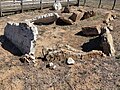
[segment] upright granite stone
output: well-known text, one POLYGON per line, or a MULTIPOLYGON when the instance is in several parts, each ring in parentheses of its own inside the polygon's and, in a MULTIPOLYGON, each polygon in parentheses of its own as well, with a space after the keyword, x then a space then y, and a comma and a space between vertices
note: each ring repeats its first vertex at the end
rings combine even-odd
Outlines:
POLYGON ((115 51, 114 47, 113 40, 112 36, 108 28, 106 26, 106 32, 105 33, 101 35, 101 45, 103 52, 104 53, 109 56, 114 56, 115 55, 115 51))
POLYGON ((35 53, 35 49, 36 43, 38 32, 37 27, 32 24, 34 23, 26 22, 17 23, 13 22, 8 22, 5 28, 4 35, 17 47, 18 47, 19 50, 24 54, 33 54, 35 53))

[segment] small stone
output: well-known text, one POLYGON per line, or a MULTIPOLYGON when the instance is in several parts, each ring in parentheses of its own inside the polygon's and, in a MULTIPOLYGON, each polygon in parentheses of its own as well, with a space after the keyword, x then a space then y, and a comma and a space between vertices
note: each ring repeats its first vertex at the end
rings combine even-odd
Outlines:
POLYGON ((54 69, 58 66, 54 65, 53 68, 54 69))
POLYGON ((69 65, 73 65, 75 62, 70 56, 67 61, 68 66, 69 65))
POLYGON ((52 67, 54 65, 51 61, 49 64, 49 67, 52 67))

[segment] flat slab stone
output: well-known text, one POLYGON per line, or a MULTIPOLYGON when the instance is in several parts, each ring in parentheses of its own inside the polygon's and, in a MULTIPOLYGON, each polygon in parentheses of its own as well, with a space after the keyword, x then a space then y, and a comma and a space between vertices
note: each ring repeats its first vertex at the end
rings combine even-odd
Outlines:
POLYGON ((56 22, 57 25, 72 25, 73 23, 73 21, 65 17, 59 17, 56 22))
POLYGON ((84 14, 82 18, 80 19, 82 20, 95 16, 97 14, 93 11, 87 11, 85 12, 84 13, 84 14))
POLYGON ((37 27, 34 25, 32 24, 34 23, 26 22, 17 23, 13 22, 8 22, 6 26, 4 31, 4 35, 17 47, 23 54, 34 54, 35 52, 35 48, 38 32, 37 27))
POLYGON ((83 27, 81 32, 82 32, 83 35, 88 36, 95 36, 101 34, 101 26, 100 25, 97 25, 93 26, 83 27))
POLYGON ((82 18, 84 14, 84 12, 81 12, 77 11, 75 12, 68 18, 75 22, 80 21, 81 17, 82 18))
POLYGON ((48 13, 34 18, 31 20, 28 21, 35 23, 33 24, 50 24, 54 23, 57 19, 57 18, 61 17, 56 13, 48 13))

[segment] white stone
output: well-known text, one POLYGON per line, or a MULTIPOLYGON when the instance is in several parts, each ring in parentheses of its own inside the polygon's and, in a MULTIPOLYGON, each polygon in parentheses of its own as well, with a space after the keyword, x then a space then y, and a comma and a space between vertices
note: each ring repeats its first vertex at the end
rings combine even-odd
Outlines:
POLYGON ((68 66, 69 65, 73 65, 75 62, 70 56, 67 61, 68 66))
POLYGON ((51 61, 49 64, 50 68, 51 67, 54 65, 51 61))
POLYGON ((27 54, 31 53, 33 54, 35 53, 35 49, 36 43, 38 32, 37 27, 28 21, 24 21, 26 22, 17 23, 13 22, 8 22, 5 28, 4 35, 18 48, 23 54, 27 54))
POLYGON ((54 64, 53 69, 56 69, 57 66, 55 65, 54 64))
POLYGON ((61 10, 62 8, 62 6, 60 2, 56 2, 53 4, 53 8, 56 10, 61 10))

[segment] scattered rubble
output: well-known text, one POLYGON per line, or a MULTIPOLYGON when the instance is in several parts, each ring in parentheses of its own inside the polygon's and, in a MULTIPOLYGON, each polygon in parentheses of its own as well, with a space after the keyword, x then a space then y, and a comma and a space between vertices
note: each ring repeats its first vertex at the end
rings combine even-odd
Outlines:
POLYGON ((73 23, 73 21, 65 17, 59 17, 56 22, 57 25, 72 25, 73 23))
POLYGON ((53 5, 53 9, 56 10, 61 10, 62 8, 62 6, 60 2, 55 2, 53 5))
POLYGON ((95 57, 93 58, 98 57, 103 57, 107 56, 103 53, 101 52, 103 51, 96 51, 98 50, 94 51, 96 50, 89 52, 84 52, 80 50, 78 50, 68 45, 67 44, 67 48, 66 45, 62 47, 50 48, 43 48, 43 59, 47 60, 48 61, 57 61, 68 60, 69 59, 71 61, 70 57, 71 58, 74 60, 75 58, 75 60, 78 59, 82 59, 86 57, 88 58, 92 58, 95 57))
POLYGON ((115 51, 113 43, 113 39, 111 34, 108 28, 106 26, 106 32, 105 33, 101 35, 101 46, 103 50, 103 54, 104 53, 109 56, 114 56, 115 55, 115 51))
POLYGON ((80 21, 81 17, 82 18, 84 14, 84 12, 81 12, 77 11, 73 13, 69 18, 70 19, 74 22, 80 21))
POLYGON ((34 24, 40 25, 41 24, 46 24, 44 25, 49 24, 50 24, 54 23, 57 19, 57 18, 61 17, 57 14, 59 13, 49 13, 42 15, 34 18, 28 21, 35 23, 34 24))
POLYGON ((93 11, 87 11, 85 12, 84 13, 84 14, 82 18, 80 19, 82 20, 95 16, 97 14, 93 11))
POLYGON ((37 39, 38 31, 36 26, 29 22, 24 22, 18 23, 12 22, 8 22, 5 28, 4 34, 17 48, 24 54, 32 54, 30 53, 34 54, 35 52, 36 41, 37 39))
POLYGON ((70 65, 76 64, 75 63, 75 62, 70 56, 67 60, 67 64, 70 65))
POLYGON ((50 62, 47 66, 48 67, 51 69, 55 69, 56 67, 57 66, 53 64, 55 63, 50 62))
POLYGON ((20 61, 24 63, 25 62, 30 63, 31 62, 35 63, 35 58, 33 54, 27 54, 23 55, 20 59, 20 61))

